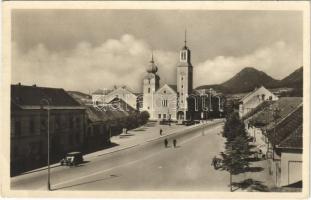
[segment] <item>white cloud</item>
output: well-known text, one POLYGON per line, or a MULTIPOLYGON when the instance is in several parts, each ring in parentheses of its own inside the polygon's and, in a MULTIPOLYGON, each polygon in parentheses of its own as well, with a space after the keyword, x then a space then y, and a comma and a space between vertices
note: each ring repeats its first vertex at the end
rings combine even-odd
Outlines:
MULTIPOLYGON (((131 35, 125 34, 118 40, 114 39, 110 39, 98 46, 93 46, 87 42, 81 42, 73 49, 69 51, 57 52, 50 51, 44 45, 40 44, 26 52, 19 52, 17 45, 13 45, 13 58, 12 83, 21 82, 26 85, 36 84, 40 86, 67 88, 68 90, 93 91, 99 88, 110 88, 114 85, 127 85, 137 91, 141 91, 142 79, 151 57, 151 49, 147 43, 141 40, 137 39, 131 35)), ((172 80, 172 75, 175 79, 175 70, 177 53, 155 50, 155 59, 159 67, 159 72, 161 79, 167 81, 172 80)))
POLYGON ((293 48, 282 41, 278 41, 270 46, 258 49, 250 54, 240 57, 229 57, 219 56, 211 60, 207 60, 197 65, 194 70, 194 78, 195 86, 206 84, 216 84, 224 82, 230 78, 238 72, 245 67, 253 67, 257 69, 265 72, 272 77, 277 79, 281 79, 294 71, 298 67, 302 66, 302 55, 297 51, 293 48))
MULTIPOLYGON (((114 85, 126 85, 137 91, 141 91, 142 79, 145 73, 151 57, 151 49, 148 43, 138 39, 131 35, 125 34, 119 39, 110 39, 98 46, 93 46, 87 42, 80 42, 74 49, 55 52, 49 50, 42 43, 25 52, 19 51, 16 44, 13 44, 13 54, 12 83, 20 82, 26 85, 38 84, 38 86, 55 87, 86 92, 98 89, 110 88, 114 85)), ((275 78, 282 78, 290 73, 301 65, 302 56, 294 49, 283 41, 279 41, 267 47, 261 48, 247 55, 240 57, 229 57, 219 56, 211 60, 207 60, 198 64, 194 64, 194 85, 211 84, 220 83, 227 80, 246 66, 251 66, 263 71, 275 78)), ((169 51, 154 50, 154 57, 159 69, 158 74, 160 75, 162 83, 174 84, 176 81, 176 65, 178 61, 178 51, 173 52, 169 51)))

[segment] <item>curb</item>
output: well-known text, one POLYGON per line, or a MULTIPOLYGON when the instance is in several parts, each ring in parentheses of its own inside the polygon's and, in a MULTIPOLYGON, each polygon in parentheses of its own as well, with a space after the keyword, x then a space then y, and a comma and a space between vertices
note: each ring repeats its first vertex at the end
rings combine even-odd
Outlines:
POLYGON ((119 149, 118 149, 114 151, 104 153, 94 156, 95 157, 103 156, 109 154, 110 154, 124 150, 128 149, 133 148, 140 145, 141 144, 137 144, 133 145, 119 149))

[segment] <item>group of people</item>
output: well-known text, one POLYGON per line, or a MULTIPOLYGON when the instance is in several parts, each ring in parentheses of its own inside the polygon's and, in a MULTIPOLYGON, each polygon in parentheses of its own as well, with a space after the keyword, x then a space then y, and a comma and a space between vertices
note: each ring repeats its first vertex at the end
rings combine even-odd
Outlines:
MULTIPOLYGON (((177 146, 177 140, 175 139, 173 139, 173 145, 175 149, 177 146)), ((164 141, 165 148, 169 147, 168 146, 168 141, 166 138, 164 141)))

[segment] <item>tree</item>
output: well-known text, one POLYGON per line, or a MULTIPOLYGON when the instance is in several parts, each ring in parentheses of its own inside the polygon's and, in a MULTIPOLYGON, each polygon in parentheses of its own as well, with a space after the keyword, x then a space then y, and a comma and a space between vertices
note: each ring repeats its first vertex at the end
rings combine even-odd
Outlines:
POLYGON ((224 128, 224 135, 227 139, 225 152, 221 152, 222 160, 222 169, 228 171, 230 174, 230 187, 232 192, 232 175, 236 175, 244 172, 249 166, 249 162, 247 159, 251 154, 249 143, 251 139, 246 133, 244 124, 238 117, 237 113, 232 113, 227 119, 224 128))
POLYGON ((144 124, 148 122, 146 121, 148 121, 150 116, 148 112, 146 111, 142 111, 140 114, 142 123, 144 124))
POLYGON ((226 122, 224 126, 223 136, 227 138, 227 140, 231 140, 235 138, 237 136, 241 134, 246 134, 244 122, 240 120, 238 113, 234 112, 230 114, 229 114, 226 119, 226 122))

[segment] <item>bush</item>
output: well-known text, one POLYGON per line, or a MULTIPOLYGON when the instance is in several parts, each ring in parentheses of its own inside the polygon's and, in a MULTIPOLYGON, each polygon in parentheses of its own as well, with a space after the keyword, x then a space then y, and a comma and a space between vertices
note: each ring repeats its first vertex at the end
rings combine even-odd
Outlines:
POLYGON ((148 122, 150 116, 148 112, 146 111, 142 111, 140 114, 140 119, 141 117, 142 124, 144 124, 148 122))

